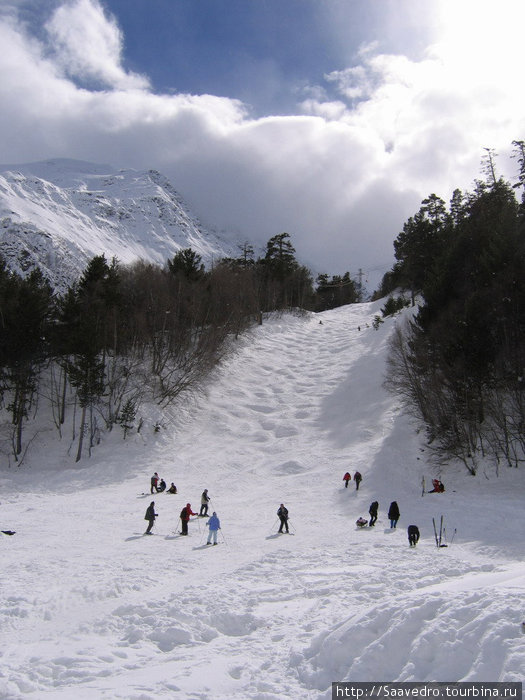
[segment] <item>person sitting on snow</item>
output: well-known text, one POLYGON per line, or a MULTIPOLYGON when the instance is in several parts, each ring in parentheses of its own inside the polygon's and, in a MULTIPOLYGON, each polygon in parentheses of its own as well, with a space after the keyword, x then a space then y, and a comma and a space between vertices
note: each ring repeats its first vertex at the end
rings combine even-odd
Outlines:
POLYGON ((432 481, 433 489, 428 493, 440 492, 444 492, 445 488, 442 482, 438 479, 433 479, 432 481))
POLYGON ((173 494, 177 494, 177 488, 172 481, 170 488, 167 491, 167 493, 173 494))

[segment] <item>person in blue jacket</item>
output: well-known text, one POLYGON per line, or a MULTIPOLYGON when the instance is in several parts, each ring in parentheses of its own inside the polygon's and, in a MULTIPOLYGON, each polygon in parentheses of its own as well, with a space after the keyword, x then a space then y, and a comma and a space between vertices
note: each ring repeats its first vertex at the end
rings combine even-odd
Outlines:
POLYGON ((217 533, 219 529, 221 529, 220 525, 220 521, 215 511, 212 515, 209 519, 207 525, 209 528, 209 533, 207 541, 207 545, 217 545, 217 533))

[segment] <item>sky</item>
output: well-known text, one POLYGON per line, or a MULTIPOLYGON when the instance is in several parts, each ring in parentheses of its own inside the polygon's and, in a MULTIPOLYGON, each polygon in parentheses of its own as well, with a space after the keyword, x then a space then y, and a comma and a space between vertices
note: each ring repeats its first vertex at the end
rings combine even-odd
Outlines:
POLYGON ((501 174, 512 179, 517 169, 510 157, 512 141, 525 138, 525 95, 521 89, 522 39, 525 5, 518 0, 335 0, 4 0, 0 9, 0 128, 3 138, 0 163, 21 163, 57 157, 77 158, 124 168, 157 169, 166 174, 204 224, 249 240, 262 247, 272 235, 289 232, 299 260, 318 272, 379 274, 393 264, 393 241, 425 197, 434 192, 448 201, 455 187, 469 190, 480 175, 484 148, 495 149, 501 174))

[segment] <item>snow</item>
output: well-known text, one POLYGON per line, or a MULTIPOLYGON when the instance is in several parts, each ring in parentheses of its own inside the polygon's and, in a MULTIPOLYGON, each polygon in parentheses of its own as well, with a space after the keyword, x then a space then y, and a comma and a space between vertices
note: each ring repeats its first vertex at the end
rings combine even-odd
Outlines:
POLYGON ((439 473, 447 492, 421 495, 421 477, 437 476, 416 426, 383 387, 387 341, 396 321, 388 318, 377 331, 370 327, 383 302, 349 306, 320 314, 274 317, 236 342, 235 351, 216 371, 205 393, 172 409, 159 434, 153 431, 154 418, 126 442, 116 430, 79 466, 64 455, 64 445, 46 435, 28 454, 23 467, 0 470, 0 525, 17 533, 0 539, 3 572, 0 585, 0 697, 93 700, 173 698, 225 699, 330 698, 332 681, 522 681, 525 669, 525 637, 521 630, 525 582, 523 496, 525 471, 500 467, 499 477, 488 464, 475 477, 453 464, 439 473), (205 518, 192 520, 187 538, 177 536, 179 510, 188 502, 198 511, 202 489, 207 487, 222 526, 217 547, 206 545, 205 518), (149 494, 149 478, 154 471, 178 486, 179 494, 149 494), (358 530, 354 522, 378 499, 380 516, 375 527, 358 530), (278 535, 276 511, 282 501, 290 511, 291 535, 278 535), (151 537, 144 537, 144 512, 152 499, 159 515, 151 537), (448 548, 436 548, 432 523, 443 515, 448 548), (390 501, 397 500, 402 514, 397 528, 391 531, 386 515, 390 501), (409 548, 405 527, 417 523, 422 535, 417 548, 409 548), (346 470, 364 475, 359 491, 341 480, 346 470))

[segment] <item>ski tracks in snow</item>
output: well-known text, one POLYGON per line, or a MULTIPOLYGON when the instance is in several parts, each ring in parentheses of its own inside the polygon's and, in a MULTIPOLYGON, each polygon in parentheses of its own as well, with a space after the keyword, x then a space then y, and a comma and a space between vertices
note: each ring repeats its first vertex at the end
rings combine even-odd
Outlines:
POLYGON ((509 620, 520 618, 523 566, 474 551, 459 539, 452 549, 437 550, 425 524, 442 504, 455 505, 451 495, 438 503, 420 495, 417 437, 407 420, 400 417, 396 401, 382 390, 388 322, 375 331, 370 325, 379 305, 363 304, 305 317, 275 319, 242 338, 235 354, 216 370, 214 380, 201 400, 173 411, 174 420, 151 454, 148 472, 126 483, 103 483, 81 493, 30 495, 31 533, 17 533, 18 560, 11 554, 13 593, 0 600, 0 627, 6 640, 16 637, 18 644, 1 650, 0 697, 98 700, 171 698, 275 700, 285 698, 329 698, 332 680, 516 680, 525 665, 525 638, 509 620), (189 537, 173 537, 181 507, 190 500, 195 511, 203 488, 208 488, 222 525, 218 547, 207 547, 205 520, 191 521, 189 537), (152 537, 141 537, 139 529, 149 495, 136 499, 148 484, 151 469, 178 485, 179 495, 153 495, 159 515, 152 537), (377 527, 357 530, 355 521, 375 498, 381 503, 377 527), (276 511, 281 501, 289 508, 292 535, 277 535, 276 511), (400 500, 401 529, 386 529, 388 501, 400 500), (359 491, 343 488, 342 473, 359 469, 365 477, 359 491), (408 548, 406 526, 413 520, 422 526, 422 540, 415 550, 408 548))

